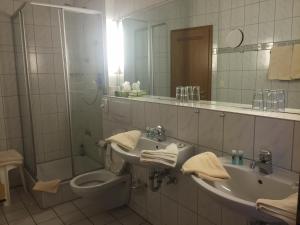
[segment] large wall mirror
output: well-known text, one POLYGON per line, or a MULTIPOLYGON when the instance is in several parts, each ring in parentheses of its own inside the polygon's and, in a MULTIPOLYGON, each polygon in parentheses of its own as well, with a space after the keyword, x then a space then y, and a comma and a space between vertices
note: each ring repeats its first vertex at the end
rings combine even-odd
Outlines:
MULTIPOLYGON (((124 51, 124 72, 122 77, 123 81, 135 82, 140 80, 142 89, 146 90, 149 95, 170 97, 174 97, 176 85, 196 85, 201 87, 201 99, 211 101, 211 105, 224 102, 247 107, 251 107, 254 93, 261 89, 283 89, 286 93, 286 108, 300 109, 300 80, 294 79, 289 80, 269 79, 268 74, 271 51, 272 47, 293 46, 300 43, 298 35, 288 35, 283 32, 276 31, 277 22, 275 17, 268 22, 273 31, 268 32, 266 22, 262 21, 259 15, 259 3, 239 6, 227 5, 222 1, 174 0, 157 6, 138 11, 125 18, 122 18, 124 51)), ((286 21, 286 25, 292 27, 292 18, 286 21)))

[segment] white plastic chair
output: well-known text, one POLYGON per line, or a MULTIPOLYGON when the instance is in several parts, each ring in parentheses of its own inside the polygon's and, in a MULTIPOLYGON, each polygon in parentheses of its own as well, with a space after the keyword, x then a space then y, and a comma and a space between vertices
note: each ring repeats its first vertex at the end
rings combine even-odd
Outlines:
MULTIPOLYGON (((7 206, 11 204, 10 188, 9 177, 9 172, 10 170, 18 168, 20 173, 20 175, 22 182, 23 187, 25 192, 27 192, 24 174, 23 167, 23 158, 20 154, 20 159, 19 159, 15 161, 6 161, 8 162, 2 161, 0 163, 0 182, 4 185, 5 191, 5 200, 4 205, 7 206)), ((1 156, 0 157, 4 157, 6 152, 12 151, 16 151, 14 150, 9 150, 7 151, 1 152, 1 156)))

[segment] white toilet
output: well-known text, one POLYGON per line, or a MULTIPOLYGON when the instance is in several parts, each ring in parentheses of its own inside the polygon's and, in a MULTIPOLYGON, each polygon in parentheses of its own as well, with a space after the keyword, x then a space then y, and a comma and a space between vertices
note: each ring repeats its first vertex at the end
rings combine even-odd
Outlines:
POLYGON ((105 169, 100 170, 87 173, 80 175, 74 178, 70 181, 70 185, 73 192, 78 195, 82 197, 95 198, 99 198, 99 204, 102 204, 102 206, 98 206, 106 209, 110 209, 121 206, 127 203, 129 199, 129 190, 131 179, 130 174, 126 174, 120 175, 123 171, 125 166, 125 162, 117 156, 112 153, 109 145, 106 151, 105 158, 105 169))

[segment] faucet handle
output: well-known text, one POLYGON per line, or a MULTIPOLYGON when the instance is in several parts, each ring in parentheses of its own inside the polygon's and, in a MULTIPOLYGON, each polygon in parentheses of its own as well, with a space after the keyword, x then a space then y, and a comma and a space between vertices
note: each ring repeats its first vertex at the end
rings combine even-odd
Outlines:
POLYGON ((164 134, 166 130, 163 126, 159 125, 156 127, 156 129, 159 133, 164 134))
POLYGON ((261 162, 268 162, 272 161, 272 153, 270 151, 266 150, 261 150, 259 154, 259 158, 261 162))

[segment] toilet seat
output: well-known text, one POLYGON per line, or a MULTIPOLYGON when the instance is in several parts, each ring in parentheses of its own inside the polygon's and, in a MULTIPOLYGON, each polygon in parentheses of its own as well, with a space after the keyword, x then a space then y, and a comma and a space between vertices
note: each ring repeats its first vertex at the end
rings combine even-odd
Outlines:
POLYGON ((91 172, 80 175, 74 178, 70 181, 70 185, 74 193, 78 194, 80 196, 88 196, 100 194, 104 191, 113 187, 120 185, 120 183, 128 183, 130 179, 130 175, 128 174, 120 176, 118 176, 111 172, 105 169, 101 169, 101 170, 91 172))

